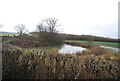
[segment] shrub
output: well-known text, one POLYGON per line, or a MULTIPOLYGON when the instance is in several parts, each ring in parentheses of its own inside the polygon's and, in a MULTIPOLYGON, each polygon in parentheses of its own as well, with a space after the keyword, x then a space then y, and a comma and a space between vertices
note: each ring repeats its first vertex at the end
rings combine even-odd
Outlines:
POLYGON ((38 41, 40 45, 45 46, 50 46, 59 45, 63 44, 64 40, 63 39, 60 35, 56 33, 46 32, 39 32, 38 36, 39 35, 38 41))

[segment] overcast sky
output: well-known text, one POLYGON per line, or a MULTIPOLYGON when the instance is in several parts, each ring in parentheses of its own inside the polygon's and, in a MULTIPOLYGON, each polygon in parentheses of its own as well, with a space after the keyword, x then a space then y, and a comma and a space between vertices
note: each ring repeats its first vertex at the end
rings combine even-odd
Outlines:
POLYGON ((14 27, 15 25, 20 24, 22 23, 26 25, 26 27, 30 32, 35 30, 36 29, 36 25, 42 20, 46 18, 50 18, 51 17, 60 19, 58 21, 61 26, 59 28, 60 32, 65 33, 71 34, 75 34, 82 35, 82 34, 89 35, 103 36, 106 37, 117 38, 118 36, 118 1, 120 1, 120 0, 0 0, 0 23, 6 25, 0 29, 0 31, 15 32, 14 27))

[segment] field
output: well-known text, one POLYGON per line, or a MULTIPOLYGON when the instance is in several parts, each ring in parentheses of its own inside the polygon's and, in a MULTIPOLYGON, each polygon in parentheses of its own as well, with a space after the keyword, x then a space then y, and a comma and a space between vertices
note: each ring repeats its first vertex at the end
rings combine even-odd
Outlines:
POLYGON ((0 33, 0 36, 15 36, 13 35, 18 36, 18 34, 16 33, 0 33))
MULTIPOLYGON (((106 46, 115 47, 117 48, 120 44, 120 43, 110 42, 105 42, 95 41, 91 41, 92 44, 97 44, 106 46)), ((71 40, 64 40, 67 41, 72 41, 76 42, 87 43, 89 41, 83 41, 71 40)))

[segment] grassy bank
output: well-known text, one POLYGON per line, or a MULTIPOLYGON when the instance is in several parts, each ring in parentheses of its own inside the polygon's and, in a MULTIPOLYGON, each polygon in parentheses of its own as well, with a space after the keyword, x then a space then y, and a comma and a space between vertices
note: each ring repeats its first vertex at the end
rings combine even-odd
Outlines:
MULTIPOLYGON (((91 41, 92 44, 96 44, 108 46, 114 47, 118 48, 118 47, 120 44, 120 43, 108 42, 101 42, 95 41, 91 41)), ((65 40, 66 42, 69 41, 77 42, 84 43, 88 43, 88 41, 83 41, 71 40, 65 40)))

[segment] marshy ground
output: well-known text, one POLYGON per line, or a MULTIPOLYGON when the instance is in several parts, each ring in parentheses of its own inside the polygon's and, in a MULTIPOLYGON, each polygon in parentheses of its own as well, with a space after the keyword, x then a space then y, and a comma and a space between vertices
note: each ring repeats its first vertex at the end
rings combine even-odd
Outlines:
POLYGON ((51 49, 53 50, 45 51, 44 46, 42 50, 41 48, 43 47, 38 46, 37 39, 28 37, 21 38, 17 37, 3 37, 2 44, 2 60, 3 64, 2 67, 3 67, 2 71, 3 79, 120 79, 120 68, 119 70, 120 64, 120 54, 113 51, 108 50, 97 46, 90 47, 85 43, 81 43, 82 46, 88 48, 88 49, 81 52, 77 52, 76 54, 59 54, 57 50, 53 48, 51 49))

